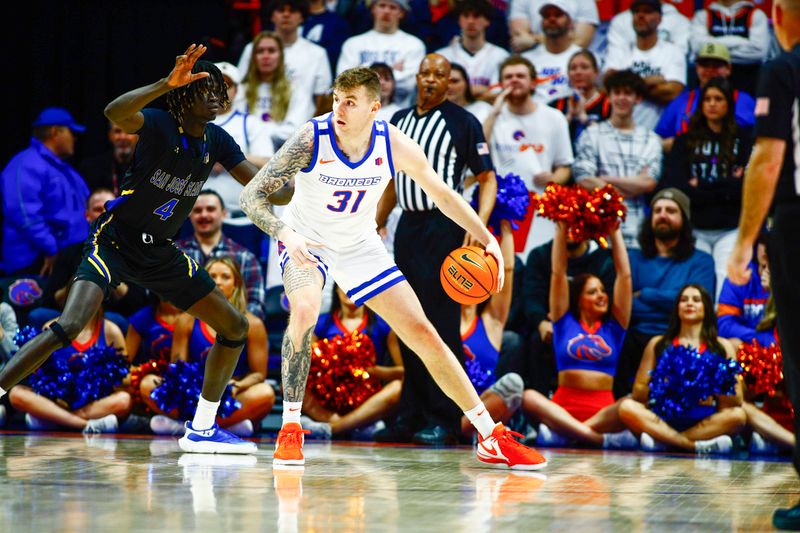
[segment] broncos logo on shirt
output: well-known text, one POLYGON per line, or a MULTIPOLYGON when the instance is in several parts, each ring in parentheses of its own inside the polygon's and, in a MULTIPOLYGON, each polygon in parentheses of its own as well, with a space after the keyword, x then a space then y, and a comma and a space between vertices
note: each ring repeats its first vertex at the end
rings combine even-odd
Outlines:
POLYGON ((590 361, 598 361, 612 355, 612 350, 601 336, 593 334, 580 334, 568 341, 567 350, 568 354, 573 358, 577 360, 590 361))

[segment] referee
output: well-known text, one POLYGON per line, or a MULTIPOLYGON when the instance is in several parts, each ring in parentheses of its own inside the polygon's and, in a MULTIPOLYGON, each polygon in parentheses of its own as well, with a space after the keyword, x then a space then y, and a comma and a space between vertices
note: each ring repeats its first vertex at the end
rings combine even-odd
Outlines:
MULTIPOLYGON (((421 146, 433 168, 447 185, 461 194, 466 167, 471 170, 480 184, 479 216, 485 225, 494 206, 497 184, 488 148, 479 121, 470 113, 445 99, 450 75, 450 64, 442 55, 428 54, 421 63, 416 77, 418 96, 416 106, 398 111, 390 121, 421 146)), ((382 229, 391 210, 398 202, 403 210, 397 229, 394 243, 395 261, 419 298, 425 313, 444 341, 463 365, 464 360, 460 329, 460 305, 447 296, 440 283, 439 268, 448 253, 466 242, 472 243, 471 237, 465 238, 463 230, 438 210, 419 186, 401 171, 395 178, 395 187, 387 187, 378 209, 377 224, 382 229)), ((437 386, 417 355, 401 342, 405 374, 396 423, 375 435, 376 440, 398 442, 413 442, 426 445, 457 444, 462 412, 437 386)))
MULTIPOLYGON (((760 77, 755 112, 755 144, 745 176, 738 241, 729 261, 728 272, 731 282, 745 284, 750 276, 749 267, 754 242, 770 207, 774 202, 774 227, 768 243, 772 290, 776 305, 778 330, 783 356, 786 385, 795 412, 795 440, 800 435, 797 416, 800 411, 800 331, 797 327, 800 298, 800 248, 797 237, 800 232, 800 164, 798 154, 800 144, 800 0, 774 0, 772 15, 776 36, 784 51, 779 57, 763 66, 760 77)), ((772 517, 775 528, 800 530, 800 504, 788 509, 778 509, 772 517)), ((796 444, 793 459, 796 470, 800 471, 800 455, 796 444)))

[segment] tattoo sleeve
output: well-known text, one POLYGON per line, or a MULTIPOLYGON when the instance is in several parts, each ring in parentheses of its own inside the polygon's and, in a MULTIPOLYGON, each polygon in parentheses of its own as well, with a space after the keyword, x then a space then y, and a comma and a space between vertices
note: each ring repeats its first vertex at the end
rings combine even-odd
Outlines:
POLYGON ((284 400, 292 402, 302 402, 304 395, 310 365, 311 353, 311 343, 313 330, 313 326, 304 333, 299 349, 293 345, 287 329, 287 331, 284 336, 282 346, 282 379, 284 400))
POLYGON ((244 189, 240 196, 240 204, 242 209, 257 227, 272 237, 276 237, 279 230, 284 227, 282 221, 273 214, 269 196, 280 189, 302 169, 310 164, 313 152, 314 138, 314 132, 313 125, 309 122, 297 131, 256 175, 244 189))

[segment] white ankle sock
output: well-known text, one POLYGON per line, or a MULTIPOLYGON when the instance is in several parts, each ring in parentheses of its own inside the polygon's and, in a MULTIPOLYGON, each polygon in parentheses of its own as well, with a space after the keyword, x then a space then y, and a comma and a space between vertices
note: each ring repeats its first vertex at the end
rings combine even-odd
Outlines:
POLYGON ((288 423, 295 423, 300 424, 302 402, 291 402, 283 401, 282 425, 286 425, 288 423))
POLYGON ((497 424, 494 421, 482 401, 476 407, 464 412, 470 422, 484 439, 490 436, 497 424))
POLYGON ((201 395, 198 400, 198 404, 192 423, 192 428, 195 430, 203 430, 210 429, 214 424, 220 402, 211 402, 205 399, 201 395))
POLYGON ((1 387, 0 388, 0 398, 1 398, 8 392, 1 387))

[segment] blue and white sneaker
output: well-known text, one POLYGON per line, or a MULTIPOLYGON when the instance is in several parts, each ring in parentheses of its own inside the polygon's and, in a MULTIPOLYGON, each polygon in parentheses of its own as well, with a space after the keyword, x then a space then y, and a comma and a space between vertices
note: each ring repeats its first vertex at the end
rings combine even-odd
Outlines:
POLYGON ((196 430, 192 428, 191 423, 187 421, 185 425, 185 435, 179 439, 179 446, 184 452, 195 453, 247 454, 255 454, 258 449, 255 443, 243 440, 236 436, 222 429, 216 424, 206 430, 196 430))

